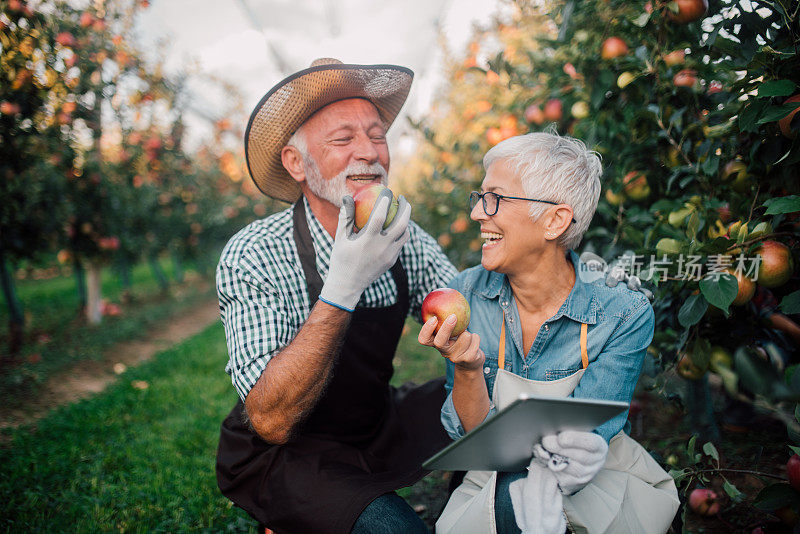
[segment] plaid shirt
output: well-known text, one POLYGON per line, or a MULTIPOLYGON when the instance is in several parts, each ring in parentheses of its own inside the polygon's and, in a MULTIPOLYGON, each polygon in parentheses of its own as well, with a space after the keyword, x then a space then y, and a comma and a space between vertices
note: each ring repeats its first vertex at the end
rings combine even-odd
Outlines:
MULTIPOLYGON (((292 207, 267 218, 253 222, 234 235, 223 250, 217 270, 216 282, 222 319, 228 344, 229 361, 226 368, 240 397, 243 401, 273 355, 291 342, 311 311, 306 283, 293 236, 292 207)), ((446 286, 457 272, 434 239, 411 221, 410 238, 399 255, 408 278, 411 314, 421 323, 421 301, 433 289, 446 286)), ((333 240, 312 213, 307 202, 303 197, 307 218, 316 256, 316 267, 323 280, 327 277, 333 240)), ((395 304, 398 290, 388 270, 365 290, 358 305, 365 307, 383 307, 395 304)))

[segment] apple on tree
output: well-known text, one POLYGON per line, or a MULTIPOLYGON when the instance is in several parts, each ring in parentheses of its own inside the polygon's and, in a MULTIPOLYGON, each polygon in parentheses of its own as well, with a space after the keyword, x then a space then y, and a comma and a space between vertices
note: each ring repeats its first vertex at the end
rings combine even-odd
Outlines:
MULTIPOLYGON (((366 225, 369 220, 370 215, 378 198, 383 190, 388 189, 387 187, 379 184, 375 184, 363 188, 356 193, 353 198, 355 206, 355 217, 354 226, 357 232, 366 225)), ((383 228, 387 228, 394 218, 397 212, 399 204, 397 197, 392 192, 392 200, 390 203, 388 213, 383 228)))
POLYGON ((794 264, 791 250, 785 245, 776 241, 768 240, 762 243, 755 252, 761 257, 759 266, 757 283, 764 287, 771 288, 775 288, 780 286, 787 282, 792 276, 794 268, 794 264))
POLYGON ((465 331, 470 321, 470 307, 464 296, 457 290, 450 288, 440 288, 432 291, 427 295, 423 301, 421 311, 423 321, 426 322, 433 317, 437 317, 436 333, 445 320, 451 315, 455 314, 457 320, 452 332, 452 336, 456 337, 465 331))
POLYGON ((689 500, 689 505, 691 510, 699 515, 706 516, 712 516, 717 514, 720 510, 720 505, 717 494, 712 490, 704 488, 696 488, 690 493, 689 500))
POLYGON ((800 491, 800 457, 798 454, 794 454, 788 461, 786 465, 787 472, 790 485, 796 490, 800 491))
POLYGON ((674 12, 667 7, 667 12, 668 16, 671 20, 680 24, 686 24, 702 18, 708 10, 709 5, 707 0, 672 0, 677 7, 678 12, 674 12))

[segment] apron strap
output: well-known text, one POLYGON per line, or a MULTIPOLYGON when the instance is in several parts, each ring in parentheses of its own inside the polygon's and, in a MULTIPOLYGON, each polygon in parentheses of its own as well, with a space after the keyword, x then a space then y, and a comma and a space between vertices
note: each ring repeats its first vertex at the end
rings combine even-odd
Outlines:
POLYGON ((585 369, 588 367, 588 358, 587 341, 588 325, 585 323, 581 323, 580 341, 582 368, 585 369))
MULTIPOLYGON (((582 369, 586 369, 589 363, 588 358, 587 340, 588 328, 588 324, 581 323, 580 342, 582 369)), ((503 310, 498 351, 498 369, 504 369, 505 365, 505 313, 503 310)))

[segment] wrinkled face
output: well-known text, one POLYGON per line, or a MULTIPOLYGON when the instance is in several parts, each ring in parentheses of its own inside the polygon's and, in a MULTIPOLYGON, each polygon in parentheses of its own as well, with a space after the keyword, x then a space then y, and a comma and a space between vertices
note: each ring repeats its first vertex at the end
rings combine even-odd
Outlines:
POLYGON ((342 195, 352 195, 365 186, 377 183, 386 185, 388 180, 389 156, 385 129, 374 105, 367 100, 355 98, 335 102, 321 109, 306 122, 303 127, 310 161, 304 159, 307 183, 313 194, 340 207, 342 195))
MULTIPOLYGON (((496 214, 487 217, 482 202, 478 202, 471 211, 470 218, 480 223, 483 240, 481 264, 488 270, 509 274, 529 272, 545 242, 543 229, 540 223, 532 220, 529 212, 530 202, 523 200, 501 199, 496 214)), ((520 179, 503 160, 495 162, 488 168, 481 187, 481 192, 493 192, 501 195, 522 197, 526 197, 520 179)))

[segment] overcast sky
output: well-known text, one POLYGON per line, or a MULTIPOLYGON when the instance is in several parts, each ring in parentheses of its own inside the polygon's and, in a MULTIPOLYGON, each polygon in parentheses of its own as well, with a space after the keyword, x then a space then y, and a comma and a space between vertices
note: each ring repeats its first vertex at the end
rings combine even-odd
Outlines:
MULTIPOLYGON (((474 23, 486 25, 497 10, 497 0, 295 0, 151 0, 151 6, 140 19, 137 32, 145 45, 167 37, 170 44, 162 50, 166 57, 168 70, 176 70, 195 61, 203 72, 234 82, 243 92, 248 114, 269 89, 289 73, 308 67, 313 59, 320 57, 335 57, 346 63, 389 63, 407 66, 415 72, 415 81, 403 112, 417 118, 426 114, 436 89, 442 83, 438 31, 443 34, 450 49, 463 54, 474 23)), ((217 93, 197 77, 190 85, 192 104, 215 116, 225 95, 217 93)), ((406 122, 400 117, 389 140, 395 150, 409 150, 413 145, 403 134, 406 122)), ((206 135, 205 121, 196 116, 187 121, 194 138, 206 135)))

